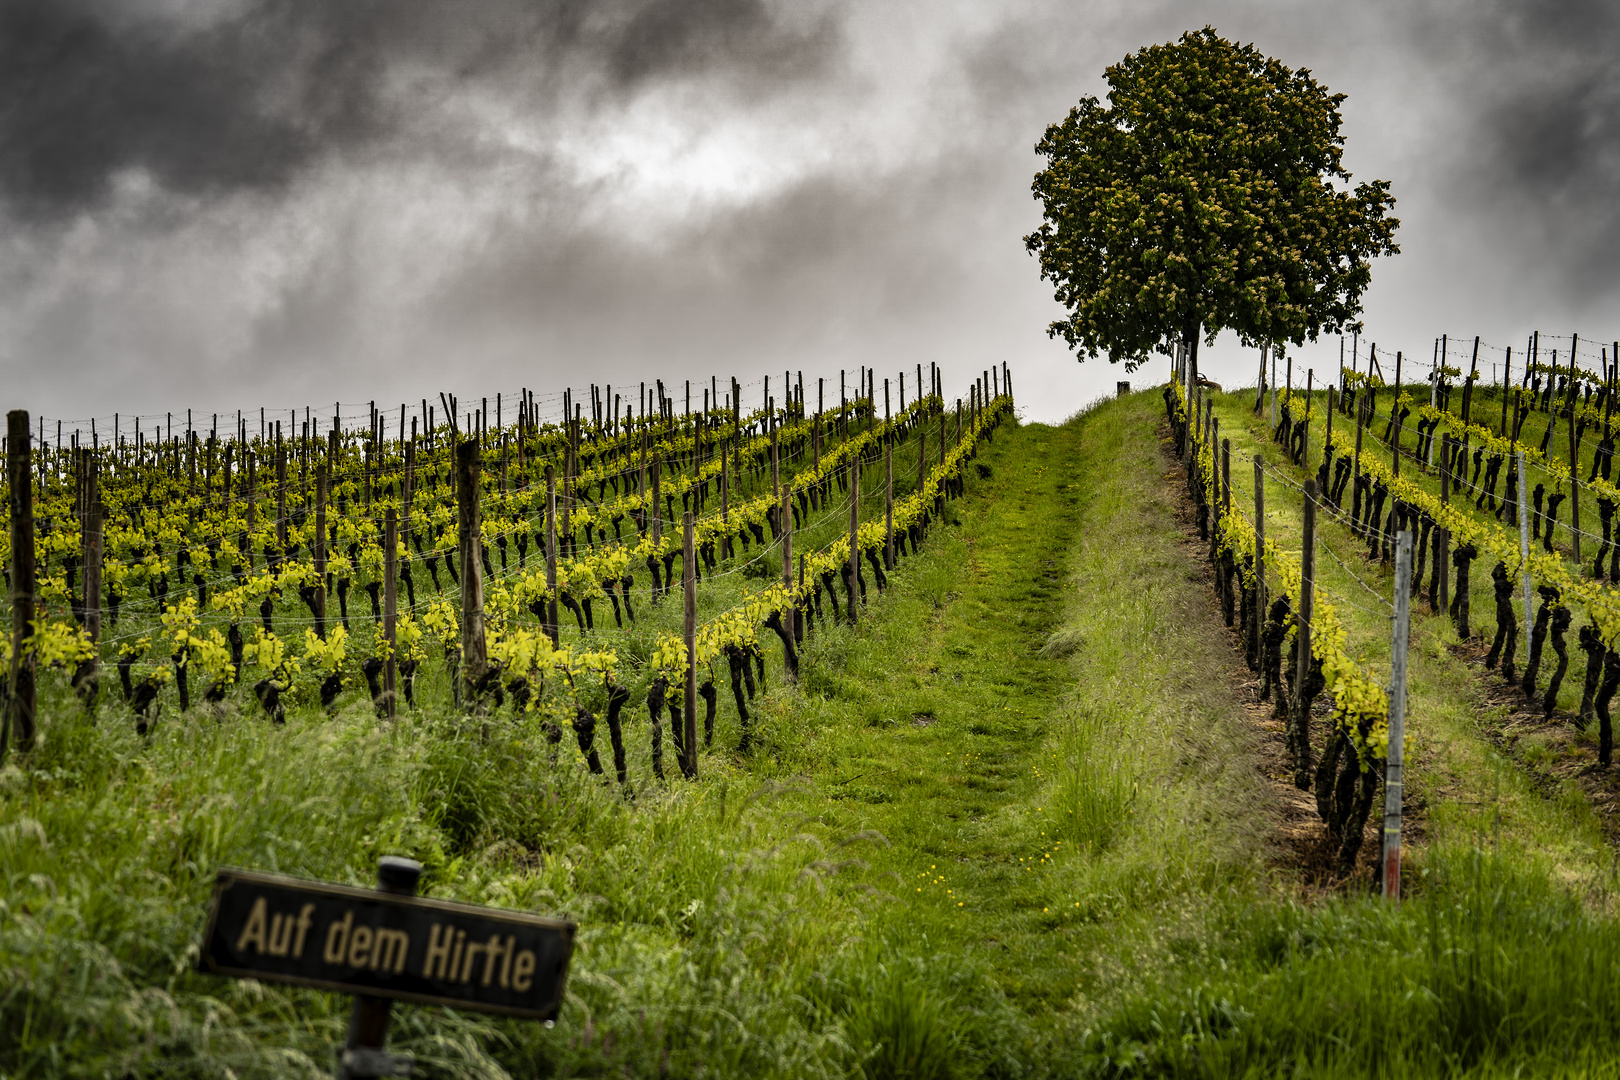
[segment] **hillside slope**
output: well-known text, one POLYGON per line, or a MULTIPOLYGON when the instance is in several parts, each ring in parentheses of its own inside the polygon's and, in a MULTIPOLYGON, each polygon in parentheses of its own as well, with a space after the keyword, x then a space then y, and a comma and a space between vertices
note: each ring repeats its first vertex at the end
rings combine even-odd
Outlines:
MULTIPOLYGON (((979 457, 965 496, 870 602, 857 628, 833 624, 809 643, 799 686, 773 676, 755 702, 757 746, 739 755, 736 720, 726 711, 696 783, 639 784, 630 800, 591 778, 571 751, 556 758, 537 723, 504 715, 488 726, 426 708, 389 727, 365 709, 295 715, 278 731, 249 708, 194 713, 138 741, 120 710, 49 717, 40 751, 0 773, 0 1073, 9 1076, 316 1076, 331 1068, 347 1020, 347 998, 198 976, 189 969, 215 867, 232 864, 368 885, 380 853, 421 858, 431 895, 570 915, 581 927, 567 1004, 555 1028, 416 1007, 398 1008, 391 1043, 435 1076, 661 1075, 938 1077, 1059 1075, 1430 1074, 1604 1060, 1620 1011, 1606 893, 1581 898, 1493 853, 1488 837, 1451 835, 1424 854, 1429 874, 1398 914, 1359 894, 1322 899, 1302 890, 1282 829, 1291 811, 1262 773, 1263 747, 1243 704, 1240 665, 1178 511, 1174 472, 1158 441, 1162 402, 1151 391, 1104 403, 1061 427, 1005 426, 979 457)), ((644 756, 650 727, 638 715, 626 736, 644 756)))

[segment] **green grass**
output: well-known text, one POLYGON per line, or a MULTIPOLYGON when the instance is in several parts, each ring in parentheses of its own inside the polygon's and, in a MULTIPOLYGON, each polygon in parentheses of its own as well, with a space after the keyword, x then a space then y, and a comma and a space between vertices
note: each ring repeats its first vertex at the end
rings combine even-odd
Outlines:
MULTIPOLYGON (((347 1022, 347 998, 194 974, 194 950, 215 868, 229 864, 368 885, 385 852, 422 859, 430 894, 571 916, 581 927, 565 1008, 555 1028, 416 1006, 396 1007, 391 1046, 417 1055, 427 1076, 745 1076, 818 1077, 1438 1075, 1599 1074, 1614 1049, 1620 936, 1608 915, 1612 877, 1574 812, 1514 787, 1516 772, 1463 724, 1424 734, 1432 777, 1504 794, 1493 808, 1433 814, 1415 897, 1396 911, 1361 895, 1307 902, 1275 863, 1268 789, 1252 768, 1251 733, 1229 688, 1236 656, 1185 546, 1154 430, 1163 405, 1151 392, 1104 404, 1062 427, 1004 427, 977 460, 988 469, 868 608, 858 629, 832 624, 808 645, 800 686, 772 676, 757 702, 759 748, 741 758, 728 694, 700 783, 648 784, 645 711, 629 723, 634 799, 591 780, 568 743, 555 764, 538 722, 503 718, 486 726, 430 705, 390 725, 356 702, 331 719, 306 708, 273 730, 254 706, 166 719, 143 741, 116 703, 89 720, 53 682, 39 749, 0 774, 0 1076, 316 1076, 331 1068, 347 1022), (1576 844, 1574 855, 1526 857, 1531 842, 1576 844)), ((1445 671, 1418 674, 1462 715, 1467 688, 1444 698, 1445 671)))

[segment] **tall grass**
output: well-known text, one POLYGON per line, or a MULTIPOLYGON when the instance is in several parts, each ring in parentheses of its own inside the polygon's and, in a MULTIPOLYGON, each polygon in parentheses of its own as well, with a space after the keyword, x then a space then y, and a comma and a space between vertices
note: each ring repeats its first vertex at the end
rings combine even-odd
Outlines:
POLYGON ((1397 908, 1367 897, 1345 898, 1315 905, 1234 899, 1215 912, 1194 949, 1200 962, 1121 1001, 1080 1040, 1074 1051, 1080 1074, 1103 1076, 1417 1076, 1556 1075, 1614 1075, 1620 1052, 1620 927, 1539 873, 1524 871, 1496 852, 1458 848, 1435 853, 1417 896, 1397 908))

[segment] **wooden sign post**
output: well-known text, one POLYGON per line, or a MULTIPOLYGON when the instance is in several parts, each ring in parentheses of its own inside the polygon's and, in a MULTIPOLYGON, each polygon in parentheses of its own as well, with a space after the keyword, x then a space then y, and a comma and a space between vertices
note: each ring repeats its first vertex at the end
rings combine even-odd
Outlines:
POLYGON ((385 1051, 391 998, 552 1021, 560 1009, 576 926, 564 920, 414 896, 422 865, 408 859, 384 856, 379 865, 379 886, 376 891, 240 870, 220 870, 197 962, 201 972, 305 986, 357 995, 339 1075, 341 1079, 409 1074, 411 1062, 385 1051))

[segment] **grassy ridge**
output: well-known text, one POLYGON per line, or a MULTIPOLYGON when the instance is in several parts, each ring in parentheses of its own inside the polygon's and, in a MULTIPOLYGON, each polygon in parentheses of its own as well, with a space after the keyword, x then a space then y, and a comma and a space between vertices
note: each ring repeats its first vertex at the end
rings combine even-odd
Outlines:
MULTIPOLYGON (((772 680, 757 705, 760 749, 739 759, 728 705, 699 785, 640 786, 631 802, 589 778, 568 745, 556 763, 537 723, 503 718, 487 728, 431 706, 393 726, 355 705, 334 719, 303 711, 274 731, 251 709, 163 722, 145 743, 113 706, 95 723, 57 702, 35 756, 0 773, 0 1073, 9 1076, 315 1076, 330 1068, 347 1019, 347 998, 198 976, 189 968, 214 867, 228 863, 368 885, 380 853, 421 858, 432 895, 571 915, 582 923, 567 1005, 555 1029, 416 1006, 397 1008, 392 1046, 417 1054, 427 1076, 678 1075, 739 1076, 1423 1075, 1597 1069, 1620 1009, 1606 879, 1589 873, 1581 896, 1556 883, 1557 865, 1518 857, 1522 837, 1475 809, 1435 833, 1415 898, 1396 912, 1363 897, 1305 904, 1271 862, 1270 797, 1249 763, 1250 729, 1229 689, 1234 654, 1172 509, 1173 477, 1152 436, 1163 405, 1150 393, 1096 407, 1067 426, 1004 428, 978 459, 988 468, 854 630, 834 625, 810 643, 802 685, 772 680)), ((628 724, 633 776, 646 776, 645 712, 628 724)), ((1569 822, 1550 816, 1538 836, 1555 840, 1569 822)))

